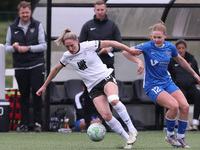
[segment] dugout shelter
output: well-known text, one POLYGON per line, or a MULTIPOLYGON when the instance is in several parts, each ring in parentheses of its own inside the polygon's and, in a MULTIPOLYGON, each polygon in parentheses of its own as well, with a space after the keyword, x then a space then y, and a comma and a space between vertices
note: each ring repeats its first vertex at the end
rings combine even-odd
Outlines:
MULTIPOLYGON (((199 65, 200 63, 200 54, 199 50, 200 44, 200 15, 200 0, 108 0, 107 3, 109 19, 113 20, 119 27, 122 37, 123 43, 129 46, 148 41, 148 37, 150 30, 147 29, 154 24, 160 19, 164 22, 167 28, 167 41, 174 43, 179 39, 185 39, 188 45, 188 49, 195 57, 199 65)), ((51 68, 56 64, 64 51, 64 49, 56 47, 53 41, 59 36, 64 28, 68 27, 79 36, 81 28, 84 23, 92 18, 94 14, 93 9, 94 0, 40 0, 36 5, 33 14, 34 17, 41 21, 47 33, 48 45, 48 50, 46 54, 47 75, 49 73, 51 68)), ((120 52, 115 54, 115 72, 117 80, 125 82, 127 86, 135 80, 143 76, 137 76, 136 69, 137 66, 123 57, 120 52)), ((79 77, 69 65, 63 69, 53 81, 59 83, 61 83, 67 80, 76 79, 80 79, 79 77)), ((45 112, 46 128, 48 128, 49 121, 50 107, 49 97, 50 97, 49 88, 47 91, 45 112)), ((155 123, 163 125, 162 116, 159 115, 154 117, 155 123)), ((145 119, 145 121, 151 124, 152 120, 145 119)), ((150 118, 147 114, 143 114, 146 118, 150 118)), ((149 109, 147 107, 142 109, 149 109)))

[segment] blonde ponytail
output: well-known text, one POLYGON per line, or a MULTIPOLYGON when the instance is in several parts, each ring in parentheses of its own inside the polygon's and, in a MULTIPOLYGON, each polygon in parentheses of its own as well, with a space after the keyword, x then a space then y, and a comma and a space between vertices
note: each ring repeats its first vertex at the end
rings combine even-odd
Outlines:
POLYGON ((64 46, 64 42, 66 39, 70 39, 77 40, 78 38, 75 33, 71 32, 72 31, 68 28, 64 29, 63 31, 57 40, 53 41, 55 42, 57 46, 64 46))

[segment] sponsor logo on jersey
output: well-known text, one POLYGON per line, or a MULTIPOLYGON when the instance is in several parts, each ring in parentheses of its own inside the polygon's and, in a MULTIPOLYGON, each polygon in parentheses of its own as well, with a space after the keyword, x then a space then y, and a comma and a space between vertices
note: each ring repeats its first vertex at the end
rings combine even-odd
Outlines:
POLYGON ((84 69, 88 68, 86 64, 85 60, 81 60, 80 62, 77 62, 78 66, 80 70, 86 70, 84 69))
POLYGON ((154 60, 150 59, 151 65, 154 66, 158 64, 160 66, 165 66, 169 64, 169 62, 159 62, 158 60, 154 60))
POLYGON ((154 66, 159 63, 159 61, 150 59, 151 65, 154 66))
POLYGON ((170 63, 168 62, 160 62, 159 65, 162 66, 166 66, 170 63))

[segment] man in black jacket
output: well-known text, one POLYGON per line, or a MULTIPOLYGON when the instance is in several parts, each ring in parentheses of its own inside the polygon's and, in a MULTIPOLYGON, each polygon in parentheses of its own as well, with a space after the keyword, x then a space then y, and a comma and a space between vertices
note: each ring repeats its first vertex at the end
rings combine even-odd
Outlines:
POLYGON ((15 70, 15 76, 17 80, 18 85, 21 96, 20 104, 21 110, 21 121, 20 126, 15 129, 20 132, 24 132, 28 131, 29 119, 29 105, 30 91, 32 91, 33 100, 34 114, 34 129, 37 133, 41 131, 42 118, 41 120, 42 102, 42 97, 36 95, 36 91, 43 85, 45 72, 44 64, 45 62, 44 57, 44 53, 47 49, 47 46, 45 37, 45 33, 41 23, 33 18, 31 16, 31 7, 30 3, 25 1, 21 1, 18 6, 18 15, 19 15, 13 23, 11 23, 8 29, 6 39, 6 52, 11 52, 13 55, 13 66, 15 70))
MULTIPOLYGON (((174 59, 171 59, 168 69, 170 73, 173 80, 176 84, 182 91, 186 97, 189 103, 194 103, 194 107, 193 122, 192 126, 188 126, 187 129, 190 130, 198 130, 200 110, 200 90, 198 90, 195 84, 197 84, 197 82, 194 77, 179 65, 178 64, 174 59)), ((199 75, 199 70, 198 65, 193 55, 192 55, 188 52, 187 51, 187 45, 185 41, 183 40, 178 40, 175 45, 179 54, 180 55, 185 58, 185 59, 190 65, 195 72, 199 75)))
MULTIPOLYGON (((98 0, 94 5, 94 10, 95 14, 93 18, 84 24, 80 33, 79 40, 81 42, 85 41, 98 40, 113 40, 117 41, 121 43, 122 41, 120 32, 117 25, 112 21, 108 19, 107 12, 106 2, 102 0, 98 0)), ((108 68, 114 68, 114 52, 120 51, 120 50, 113 47, 108 47, 100 50, 98 53, 100 57, 104 64, 106 64, 108 68)))

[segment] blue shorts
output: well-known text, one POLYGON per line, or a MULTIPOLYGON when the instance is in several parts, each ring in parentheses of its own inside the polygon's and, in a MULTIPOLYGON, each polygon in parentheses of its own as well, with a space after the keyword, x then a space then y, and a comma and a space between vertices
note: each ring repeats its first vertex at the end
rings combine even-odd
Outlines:
POLYGON ((151 87, 148 91, 150 92, 147 92, 147 94, 154 103, 156 104, 156 99, 159 94, 163 91, 165 91, 169 93, 170 94, 175 91, 180 89, 174 84, 176 83, 172 82, 170 84, 166 86, 166 85, 155 86, 151 87))

